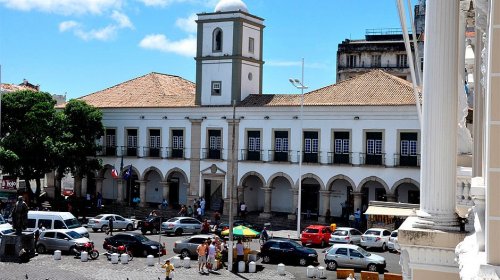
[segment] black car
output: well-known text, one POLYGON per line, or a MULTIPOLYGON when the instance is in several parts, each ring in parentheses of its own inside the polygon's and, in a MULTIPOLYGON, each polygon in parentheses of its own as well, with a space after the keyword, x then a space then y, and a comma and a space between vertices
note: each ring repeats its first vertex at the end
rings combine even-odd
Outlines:
POLYGON ((142 234, 134 233, 118 233, 113 236, 106 237, 103 244, 103 248, 107 250, 109 249, 109 245, 116 247, 122 245, 124 245, 132 252, 133 256, 139 256, 156 255, 160 254, 164 252, 164 248, 159 242, 150 240, 142 234))
POLYGON ((150 216, 145 219, 138 222, 138 229, 140 229, 142 233, 142 234, 146 234, 148 231, 152 234, 158 234, 160 231, 161 223, 168 220, 164 217, 156 216, 150 216))
MULTIPOLYGON (((242 225, 244 226, 260 232, 261 230, 256 226, 255 225, 243 220, 236 220, 234 221, 233 222, 233 227, 239 226, 242 225)), ((221 222, 214 231, 213 233, 218 235, 221 236, 221 232, 225 230, 229 229, 229 223, 227 222, 221 222)))
POLYGON ((261 250, 260 255, 264 263, 275 262, 275 261, 284 262, 296 263, 302 266, 305 266, 309 264, 318 264, 318 256, 317 252, 313 249, 305 247, 298 243, 292 240, 286 239, 270 239, 261 246, 261 250))

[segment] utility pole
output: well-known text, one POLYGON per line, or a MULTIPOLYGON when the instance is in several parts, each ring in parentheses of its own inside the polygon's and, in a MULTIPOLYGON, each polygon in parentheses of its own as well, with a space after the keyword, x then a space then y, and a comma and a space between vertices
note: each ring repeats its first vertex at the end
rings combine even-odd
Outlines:
POLYGON ((234 171, 235 159, 234 154, 235 156, 235 135, 236 131, 235 126, 236 121, 235 114, 236 102, 237 101, 233 100, 233 110, 232 125, 231 148, 231 184, 229 188, 229 231, 228 254, 228 270, 232 272, 233 266, 233 238, 234 240, 233 231, 233 189, 235 185, 235 176, 234 171))

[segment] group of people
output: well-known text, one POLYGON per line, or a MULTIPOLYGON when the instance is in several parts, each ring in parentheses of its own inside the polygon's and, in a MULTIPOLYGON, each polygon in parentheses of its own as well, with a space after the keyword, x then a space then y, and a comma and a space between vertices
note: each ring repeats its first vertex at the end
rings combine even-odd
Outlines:
MULTIPOLYGON (((204 242, 198 246, 196 250, 198 255, 198 269, 200 273, 205 273, 204 268, 206 268, 208 272, 214 271, 220 269, 225 266, 224 260, 227 260, 228 250, 227 245, 224 240, 218 239, 220 238, 216 236, 214 240, 209 238, 204 242)), ((238 251, 238 245, 237 248, 238 251)), ((242 249, 243 252, 243 246, 242 249)))
POLYGON ((196 218, 201 221, 202 221, 203 218, 205 214, 206 200, 202 197, 198 200, 197 198, 194 202, 193 206, 191 206, 181 205, 180 211, 178 213, 179 216, 184 217, 192 217, 196 218))

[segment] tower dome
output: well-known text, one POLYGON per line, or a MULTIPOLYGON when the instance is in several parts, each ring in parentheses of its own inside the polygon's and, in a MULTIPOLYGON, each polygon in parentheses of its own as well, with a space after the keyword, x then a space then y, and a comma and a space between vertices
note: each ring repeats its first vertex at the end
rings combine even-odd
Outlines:
POLYGON ((240 0, 220 0, 218 4, 216 6, 214 12, 227 12, 240 11, 248 13, 248 9, 245 3, 240 0))

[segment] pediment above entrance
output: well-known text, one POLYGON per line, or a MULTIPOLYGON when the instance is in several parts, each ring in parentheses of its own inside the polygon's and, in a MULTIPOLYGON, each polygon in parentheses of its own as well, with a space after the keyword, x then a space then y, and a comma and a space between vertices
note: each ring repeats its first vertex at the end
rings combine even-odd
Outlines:
POLYGON ((225 171, 219 167, 215 164, 212 164, 211 166, 205 169, 201 170, 201 174, 203 175, 212 176, 224 176, 226 175, 226 171, 225 171))

